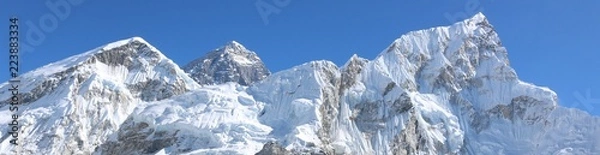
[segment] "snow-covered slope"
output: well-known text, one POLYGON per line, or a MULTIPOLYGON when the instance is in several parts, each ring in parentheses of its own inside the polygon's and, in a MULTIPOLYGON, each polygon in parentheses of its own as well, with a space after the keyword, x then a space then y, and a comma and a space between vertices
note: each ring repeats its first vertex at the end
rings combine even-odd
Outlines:
MULTIPOLYGON (((600 119, 557 107, 557 95, 547 88, 535 86, 518 80, 516 72, 509 66, 506 49, 502 45, 494 29, 482 14, 477 14, 473 18, 448 26, 410 32, 396 40, 375 59, 365 64, 352 67, 363 72, 353 75, 355 80, 350 86, 341 86, 348 89, 341 95, 340 120, 358 128, 361 136, 368 140, 370 144, 360 144, 371 154, 535 154, 539 152, 546 154, 557 153, 576 146, 578 153, 591 154, 600 152, 597 133, 600 126, 600 119), (569 119, 585 119, 585 122, 572 122, 568 125, 561 121, 574 115, 586 117, 569 119), (566 126, 577 126, 579 132, 571 134, 567 131, 557 132, 566 126), (574 137, 582 138, 573 142, 574 137)), ((333 137, 338 149, 349 150, 356 147, 357 143, 348 142, 347 136, 333 137)))
MULTIPOLYGON (((510 67, 506 51, 493 27, 481 13, 455 24, 410 32, 397 38, 372 61, 354 55, 341 67, 327 60, 312 61, 259 79, 245 78, 241 72, 229 72, 220 76, 213 76, 218 71, 224 71, 251 63, 233 57, 227 52, 246 51, 241 45, 233 42, 206 59, 199 59, 201 65, 190 65, 191 74, 186 74, 157 50, 138 37, 113 43, 41 68, 23 75, 25 99, 23 119, 24 145, 17 147, 11 146, 3 136, 0 151, 19 150, 29 154, 307 154, 498 154, 600 154, 600 118, 591 116, 581 110, 559 107, 557 94, 547 88, 520 81, 515 71, 510 67), (216 84, 200 86, 187 75, 207 78, 204 84, 216 84), (236 65, 223 68, 221 61, 236 65)), ((4 103, 0 113, 9 114, 6 103, 10 94, 7 90, 8 85, 4 82, 0 95, 4 103)))
POLYGON ((321 148, 322 147, 327 148, 330 142, 329 135, 332 126, 331 121, 335 115, 336 111, 335 107, 338 103, 338 86, 340 75, 336 66, 332 62, 326 61, 313 61, 272 75, 268 78, 253 86, 247 91, 258 101, 265 104, 265 109, 259 114, 259 120, 263 123, 274 128, 270 135, 278 140, 278 142, 294 152, 310 152, 315 153, 328 151, 321 148))
POLYGON ((278 138, 278 145, 294 152, 321 152, 329 154, 556 154, 570 152, 576 154, 592 154, 600 152, 598 138, 600 119, 575 110, 558 107, 556 94, 550 89, 533 85, 519 80, 516 73, 509 65, 506 49, 502 45, 496 33, 483 14, 478 14, 471 18, 453 25, 414 31, 400 37, 373 60, 366 60, 355 55, 339 69, 330 62, 318 61, 308 63, 275 74, 250 88, 248 92, 258 101, 266 105, 259 120, 274 129, 270 136, 278 138), (564 120, 586 120, 580 122, 564 120))
MULTIPOLYGON (((134 37, 129 39, 121 40, 45 66, 20 76, 22 82, 19 86, 19 90, 22 95, 22 103, 19 108, 20 114, 19 120, 22 125, 19 134, 19 146, 15 147, 9 143, 9 137, 3 137, 0 147, 0 152, 16 151, 20 154, 89 154, 98 146, 106 141, 107 136, 116 131, 119 127, 140 103, 166 99, 201 87, 155 48, 139 37, 134 37)), ((7 91, 10 85, 3 83, 0 87, 0 98, 3 102, 0 110, 0 114, 7 116, 11 114, 7 105, 11 92, 7 91)), ((2 135, 6 135, 8 126, 0 126, 2 135)), ((8 124, 8 120, 3 119, 2 123, 8 124)))
POLYGON ((243 92, 246 88, 236 83, 227 83, 220 85, 208 86, 165 100, 146 103, 137 107, 117 132, 111 134, 109 140, 102 144, 98 154, 153 154, 157 153, 178 154, 186 153, 191 154, 223 154, 256 153, 261 149, 263 144, 273 140, 266 138, 273 128, 259 122, 258 115, 263 105, 254 101, 253 97, 243 92))
POLYGON ((192 78, 202 85, 219 84, 230 82, 236 82, 242 85, 248 85, 261 80, 270 75, 270 71, 267 69, 262 61, 255 52, 249 50, 239 43, 235 41, 231 41, 226 45, 206 54, 206 55, 191 62, 183 67, 184 71, 190 74, 192 78))

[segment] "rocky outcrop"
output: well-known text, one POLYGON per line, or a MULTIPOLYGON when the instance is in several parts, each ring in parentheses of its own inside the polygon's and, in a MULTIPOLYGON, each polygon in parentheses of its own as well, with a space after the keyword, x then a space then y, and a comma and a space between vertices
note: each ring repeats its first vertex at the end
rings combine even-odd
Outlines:
POLYGON ((292 155, 292 152, 289 151, 284 148, 279 144, 276 142, 267 142, 262 149, 257 153, 254 155, 292 155))
POLYGON ((220 84, 228 82, 235 82, 244 85, 249 85, 265 78, 270 75, 270 71, 267 69, 262 61, 255 52, 249 50, 239 43, 234 41, 232 41, 226 45, 213 51, 208 53, 204 56, 193 61, 184 66, 183 69, 197 82, 202 85, 220 84))
MULTIPOLYGON (((200 87, 191 79, 175 64, 142 38, 134 37, 115 42, 40 68, 22 75, 20 89, 22 96, 21 106, 26 106, 31 108, 21 114, 22 126, 20 136, 27 137, 20 144, 24 146, 20 148, 23 153, 37 151, 52 154, 91 154, 94 149, 107 140, 108 135, 118 130, 125 117, 131 113, 138 103, 163 100, 200 87)), ((10 92, 0 92, 2 100, 8 101, 10 92)))

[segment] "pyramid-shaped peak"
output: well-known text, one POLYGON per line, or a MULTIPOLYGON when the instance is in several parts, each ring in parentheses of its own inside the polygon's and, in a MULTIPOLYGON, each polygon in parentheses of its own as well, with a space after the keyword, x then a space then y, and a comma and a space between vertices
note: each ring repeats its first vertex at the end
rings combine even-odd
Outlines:
POLYGON ((217 51, 224 52, 250 52, 240 43, 234 40, 228 42, 223 46, 218 49, 217 50, 217 51))
POLYGON ((466 19, 462 22, 467 23, 488 23, 487 21, 487 17, 481 12, 479 12, 469 18, 466 19))
POLYGON ((482 19, 486 19, 486 16, 481 12, 476 13, 473 17, 472 15, 471 19, 477 19, 481 20, 482 19))
MULTIPOLYGON (((109 83, 126 84, 137 84, 141 82, 148 82, 148 80, 153 80, 159 82, 172 83, 182 80, 177 83, 184 90, 188 90, 199 87, 193 80, 186 75, 184 71, 180 69, 178 65, 163 55, 160 51, 153 47, 141 37, 131 37, 102 45, 83 53, 71 56, 61 60, 43 66, 21 75, 21 79, 26 79, 34 81, 46 81, 53 78, 60 79, 64 79, 68 77, 78 77, 78 80, 99 79, 109 81, 109 83), (119 69, 113 70, 115 68, 119 69)), ((41 84, 37 82, 30 84, 35 85, 41 84)), ((159 99, 163 98, 159 97, 148 100, 159 99)))
MULTIPOLYGON (((113 49, 120 47, 125 47, 127 46, 141 48, 147 48, 147 52, 151 53, 158 58, 164 59, 167 57, 155 47, 141 37, 137 36, 136 36, 124 39, 110 43, 106 44, 98 49, 91 50, 90 53, 93 54, 102 53, 106 51, 110 51, 113 49)), ((142 51, 136 50, 134 51, 136 52, 140 52, 142 51)))
POLYGON ((365 59, 361 57, 356 54, 353 54, 350 59, 351 60, 362 60, 365 59))
POLYGON ((368 61, 368 59, 366 59, 357 55, 358 54, 353 54, 350 59, 349 59, 347 63, 359 61, 368 61))
POLYGON ((227 43, 229 44, 226 45, 237 46, 242 46, 241 43, 238 42, 234 40, 231 41, 227 43))
POLYGON ((341 68, 348 68, 349 66, 360 65, 362 66, 364 64, 370 60, 361 57, 356 54, 353 54, 351 57, 341 68))
POLYGON ((236 82, 242 85, 247 85, 263 79, 270 75, 270 72, 256 53, 246 48, 237 41, 230 41, 223 46, 199 58, 194 60, 183 67, 184 70, 195 80, 201 85, 210 84, 220 84, 230 82, 236 82))

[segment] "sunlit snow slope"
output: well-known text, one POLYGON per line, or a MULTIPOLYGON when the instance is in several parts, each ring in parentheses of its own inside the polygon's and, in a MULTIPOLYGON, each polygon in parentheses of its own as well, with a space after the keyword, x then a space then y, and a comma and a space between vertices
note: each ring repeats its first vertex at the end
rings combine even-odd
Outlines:
MULTIPOLYGON (((548 88, 536 86, 519 80, 515 71, 510 67, 507 52, 494 29, 482 13, 453 25, 410 32, 398 38, 371 61, 355 55, 342 66, 323 60, 309 62, 270 75, 258 73, 266 70, 245 70, 243 75, 265 75, 266 78, 252 79, 240 83, 238 77, 216 82, 224 76, 210 77, 217 70, 210 65, 189 65, 212 73, 205 73, 195 69, 193 74, 208 80, 210 85, 200 86, 174 63, 142 39, 136 37, 109 44, 79 55, 45 66, 21 76, 24 101, 20 108, 22 125, 21 146, 12 146, 7 136, 1 138, 0 152, 14 151, 25 154, 347 154, 387 155, 396 154, 600 154, 600 118, 591 116, 581 110, 559 107, 557 94, 548 88)), ((212 59, 197 59, 201 62, 214 60, 228 64, 248 65, 250 60, 221 53, 212 59)), ((6 105, 10 96, 9 85, 5 83, 0 86, 0 97, 3 101, 0 114, 11 115, 6 105)), ((235 51, 244 47, 233 41, 225 50, 235 51)), ((2 134, 6 135, 7 127, 2 125, 2 134)), ((9 119, 0 119, 8 125, 9 119)))
MULTIPOLYGON (((19 145, 16 147, 9 143, 10 137, 3 137, 0 146, 0 152, 14 151, 19 154, 89 154, 106 141, 108 136, 119 128, 124 121, 140 103, 162 100, 181 94, 200 87, 175 64, 156 49, 139 37, 134 37, 109 44, 69 58, 45 66, 20 76, 21 81, 19 88, 22 98, 22 102, 19 108, 21 128, 19 145)), ((7 83, 3 83, 0 87, 0 99, 2 100, 1 115, 8 116, 12 114, 8 109, 7 103, 11 94, 8 90, 11 86, 7 83)), ((0 126, 2 134, 7 136, 8 126, 0 126)), ((2 119, 2 122, 7 124, 11 120, 2 119)))

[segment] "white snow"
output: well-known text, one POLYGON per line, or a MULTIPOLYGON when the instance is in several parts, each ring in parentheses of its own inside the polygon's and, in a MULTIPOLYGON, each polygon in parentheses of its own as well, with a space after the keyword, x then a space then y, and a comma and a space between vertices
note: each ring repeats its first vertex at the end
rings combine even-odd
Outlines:
MULTIPOLYGON (((20 120, 24 125, 21 129, 20 137, 26 137, 21 140, 18 149, 27 154, 41 151, 52 154, 59 154, 69 149, 74 154, 87 154, 105 141, 108 135, 117 130, 122 123, 129 117, 134 108, 143 103, 137 94, 133 94, 131 89, 127 85, 147 82, 151 79, 160 79, 166 83, 181 83, 181 88, 190 90, 201 88, 179 68, 179 67, 142 39, 138 37, 134 37, 105 45, 95 49, 45 66, 22 75, 19 87, 22 94, 28 94, 37 89, 43 88, 38 100, 19 106, 20 120), (90 61, 98 54, 127 44, 136 41, 150 47, 141 51, 133 51, 138 53, 133 55, 133 62, 153 62, 130 68, 121 65, 111 66, 98 61, 90 61), (141 52, 156 52, 156 56, 145 55, 141 52)), ((0 97, 4 100, 10 97, 7 83, 3 83, 0 93, 0 97)), ((14 147, 6 139, 0 145, 0 152, 6 152, 14 147)), ((1 112, 7 114, 7 107, 2 107, 1 112)), ((2 126, 2 135, 8 126, 2 126)), ((154 94, 143 94, 152 96, 154 94)))

